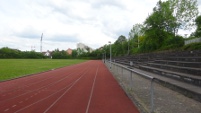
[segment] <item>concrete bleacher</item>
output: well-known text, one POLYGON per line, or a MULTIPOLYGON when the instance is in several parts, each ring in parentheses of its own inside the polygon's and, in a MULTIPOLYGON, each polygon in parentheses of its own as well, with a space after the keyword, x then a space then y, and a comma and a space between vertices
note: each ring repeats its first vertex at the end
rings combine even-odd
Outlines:
POLYGON ((183 94, 201 102, 201 50, 198 50, 194 51, 181 51, 169 52, 153 53, 149 53, 130 56, 118 57, 114 58, 116 63, 119 63, 125 65, 129 67, 143 72, 155 77, 159 83, 160 83, 164 84, 178 92, 183 93, 183 94), (132 61, 132 67, 130 64, 132 61))

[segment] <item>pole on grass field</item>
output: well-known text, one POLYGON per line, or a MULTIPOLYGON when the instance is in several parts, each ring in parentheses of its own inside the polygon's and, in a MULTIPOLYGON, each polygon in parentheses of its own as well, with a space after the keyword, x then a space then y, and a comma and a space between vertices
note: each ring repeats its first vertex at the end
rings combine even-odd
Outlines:
POLYGON ((42 42, 43 34, 42 32, 40 43, 41 42, 40 47, 40 51, 42 54, 42 42))

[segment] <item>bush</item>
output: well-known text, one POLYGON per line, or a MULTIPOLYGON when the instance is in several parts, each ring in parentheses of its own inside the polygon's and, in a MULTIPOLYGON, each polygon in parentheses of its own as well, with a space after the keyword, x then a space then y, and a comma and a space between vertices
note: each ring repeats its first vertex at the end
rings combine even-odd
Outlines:
POLYGON ((163 46, 159 49, 164 50, 173 49, 182 47, 184 44, 184 38, 180 36, 175 36, 177 37, 169 37, 165 40, 163 46))
POLYGON ((192 43, 187 45, 186 45, 182 47, 182 50, 200 50, 201 48, 201 43, 192 43))

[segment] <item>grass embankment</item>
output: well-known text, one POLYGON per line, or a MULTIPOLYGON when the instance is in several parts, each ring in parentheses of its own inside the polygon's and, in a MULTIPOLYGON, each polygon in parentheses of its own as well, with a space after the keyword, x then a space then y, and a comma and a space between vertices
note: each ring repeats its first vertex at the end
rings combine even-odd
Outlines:
POLYGON ((15 78, 26 75, 30 74, 37 73, 44 71, 45 71, 56 68, 67 66, 80 63, 83 62, 87 61, 85 60, 62 60, 44 59, 0 59, 0 81, 15 78))

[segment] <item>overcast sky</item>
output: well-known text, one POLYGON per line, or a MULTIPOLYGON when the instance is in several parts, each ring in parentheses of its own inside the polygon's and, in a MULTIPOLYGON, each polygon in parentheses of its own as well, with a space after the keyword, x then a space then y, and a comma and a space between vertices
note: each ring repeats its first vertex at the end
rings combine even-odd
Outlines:
MULTIPOLYGON (((24 51, 27 50, 35 49, 36 51, 40 51, 40 40, 42 32, 43 34, 43 51, 49 50, 53 50, 57 48, 61 50, 65 50, 69 48, 75 49, 77 43, 81 42, 95 49, 96 49, 106 44, 110 41, 114 42, 121 35, 128 37, 128 33, 134 24, 139 23, 143 23, 148 16, 152 11, 158 0, 0 0, 0 48, 7 47, 22 50, 24 51)), ((201 0, 198 0, 199 4, 199 10, 201 13, 201 0)))

